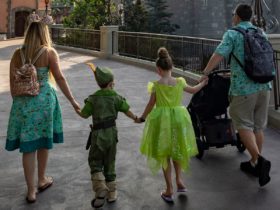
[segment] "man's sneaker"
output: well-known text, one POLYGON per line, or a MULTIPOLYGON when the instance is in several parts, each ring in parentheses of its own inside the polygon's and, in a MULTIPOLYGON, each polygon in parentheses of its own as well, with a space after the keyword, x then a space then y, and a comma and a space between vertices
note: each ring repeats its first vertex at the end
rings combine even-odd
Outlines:
POLYGON ((256 166, 257 169, 259 173, 259 185, 262 186, 266 185, 270 180, 271 179, 269 175, 270 170, 271 166, 271 162, 267 160, 261 156, 259 156, 257 165, 256 166))
POLYGON ((247 173, 256 177, 260 176, 259 175, 257 168, 252 166, 252 165, 250 161, 245 161, 247 162, 241 162, 240 167, 240 168, 243 172, 247 173))

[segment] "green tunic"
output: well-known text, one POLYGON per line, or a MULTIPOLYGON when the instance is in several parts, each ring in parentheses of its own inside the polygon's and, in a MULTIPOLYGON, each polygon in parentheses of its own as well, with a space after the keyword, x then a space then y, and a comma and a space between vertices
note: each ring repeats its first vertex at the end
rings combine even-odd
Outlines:
MULTIPOLYGON (((116 126, 104 129, 93 130, 91 140, 91 148, 90 148, 88 161, 91 169, 91 174, 99 172, 103 172, 107 182, 114 181, 116 176, 115 172, 115 168, 116 146, 118 140, 117 135, 117 130, 116 126)), ((96 92, 88 97, 85 101, 85 105, 82 110, 82 115, 86 117, 92 116, 93 125, 104 122, 110 120, 116 120, 117 118, 118 112, 126 112, 129 110, 129 106, 124 98, 116 93, 114 90, 108 89, 101 89, 96 92)))

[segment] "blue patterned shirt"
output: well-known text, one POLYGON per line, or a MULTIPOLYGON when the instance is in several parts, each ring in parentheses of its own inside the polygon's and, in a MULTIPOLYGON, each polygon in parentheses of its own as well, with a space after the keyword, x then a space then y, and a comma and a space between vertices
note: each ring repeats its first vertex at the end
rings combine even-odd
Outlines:
MULTIPOLYGON (((231 83, 229 93, 229 95, 235 95, 233 96, 243 95, 247 95, 255 93, 262 90, 271 90, 271 84, 267 83, 263 84, 255 82, 247 77, 247 75, 234 58, 233 55, 230 63, 231 73, 231 83)), ((244 39, 242 34, 236 31, 232 30, 228 30, 224 35, 222 41, 216 49, 215 53, 220 55, 228 59, 231 52, 244 64, 244 39)), ((251 27, 256 28, 251 22, 245 21, 240 23, 236 26, 246 29, 251 27)))

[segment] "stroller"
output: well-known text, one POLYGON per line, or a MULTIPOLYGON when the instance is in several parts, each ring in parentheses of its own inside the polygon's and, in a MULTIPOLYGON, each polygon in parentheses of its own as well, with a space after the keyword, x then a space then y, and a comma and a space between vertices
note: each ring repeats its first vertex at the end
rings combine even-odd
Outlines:
POLYGON ((245 151, 245 146, 241 143, 239 135, 235 131, 233 127, 232 120, 228 117, 227 110, 229 105, 228 94, 230 83, 230 70, 218 70, 212 72, 209 76, 208 84, 195 94, 193 96, 187 108, 190 114, 192 120, 196 138, 197 145, 199 153, 196 157, 200 160, 204 154, 204 150, 207 150, 211 147, 215 147, 219 148, 223 147, 228 144, 236 146, 240 153, 245 151))

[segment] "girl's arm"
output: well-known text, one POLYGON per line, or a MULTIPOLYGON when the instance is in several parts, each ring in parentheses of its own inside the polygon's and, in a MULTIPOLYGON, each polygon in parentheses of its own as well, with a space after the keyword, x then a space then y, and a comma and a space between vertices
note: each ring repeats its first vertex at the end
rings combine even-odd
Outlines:
POLYGON ((80 109, 79 105, 74 98, 71 92, 67 82, 60 68, 59 63, 59 59, 57 54, 55 50, 54 49, 50 49, 48 54, 49 60, 49 64, 51 72, 53 75, 55 79, 55 80, 63 93, 68 100, 69 100, 73 107, 76 111, 80 109))
POLYGON ((134 114, 129 110, 123 114, 125 114, 125 115, 135 121, 137 120, 137 116, 134 114))
POLYGON ((208 81, 208 78, 204 78, 203 80, 196 85, 195 86, 191 86, 187 85, 184 89, 184 91, 189 93, 194 94, 198 92, 200 90, 206 85, 207 85, 208 81))
POLYGON ((156 102, 156 96, 154 92, 153 92, 150 97, 148 104, 147 104, 145 109, 141 117, 141 118, 145 120, 148 114, 150 113, 154 106, 156 102))

